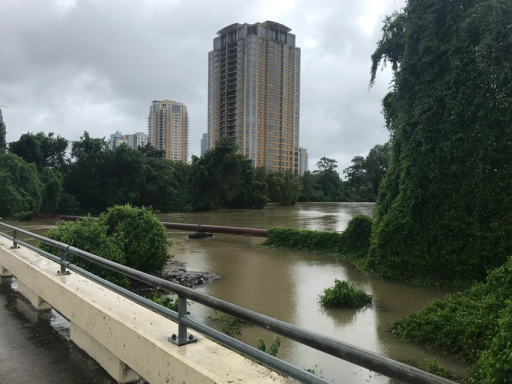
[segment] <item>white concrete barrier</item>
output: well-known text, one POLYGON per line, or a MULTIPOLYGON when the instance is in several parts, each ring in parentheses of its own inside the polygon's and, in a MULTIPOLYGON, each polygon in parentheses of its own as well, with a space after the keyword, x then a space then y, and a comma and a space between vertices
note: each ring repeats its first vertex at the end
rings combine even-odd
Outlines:
POLYGON ((12 274, 18 279, 18 290, 38 309, 54 308, 71 322, 71 340, 87 353, 119 383, 131 382, 141 377, 152 383, 191 383, 263 383, 291 383, 291 381, 213 342, 194 332, 199 342, 179 347, 169 342, 167 337, 178 332, 177 324, 75 273, 63 276, 57 275, 59 265, 27 249, 10 249, 11 242, 0 237, 0 275, 5 276, 12 274))

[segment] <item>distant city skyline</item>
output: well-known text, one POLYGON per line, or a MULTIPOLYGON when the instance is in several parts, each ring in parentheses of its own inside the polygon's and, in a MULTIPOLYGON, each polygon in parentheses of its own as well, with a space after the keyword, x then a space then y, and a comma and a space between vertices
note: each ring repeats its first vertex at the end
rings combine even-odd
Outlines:
POLYGON ((24 2, 7 1, 0 15, 2 35, 0 50, 9 59, 3 63, 0 73, 0 103, 11 107, 1 111, 8 127, 7 142, 16 141, 23 133, 52 132, 75 142, 87 130, 92 137, 107 138, 118 129, 123 133, 146 132, 148 106, 152 100, 170 98, 184 103, 188 108, 190 122, 190 153, 200 155, 200 138, 206 130, 208 117, 208 64, 206 58, 216 31, 235 22, 254 24, 258 21, 271 20, 291 28, 301 50, 301 67, 300 146, 307 147, 312 166, 323 156, 338 160, 340 170, 350 165, 350 160, 357 155, 366 155, 375 144, 384 144, 389 137, 381 111, 380 101, 388 91, 392 74, 389 66, 379 75, 375 86, 369 91, 371 56, 382 34, 381 29, 383 19, 403 6, 405 1, 383 2, 372 0, 357 2, 342 0, 336 2, 320 0, 311 3, 289 0, 280 2, 256 1, 240 6, 239 2, 220 0, 216 2, 142 2, 96 1, 92 2, 48 0, 31 4, 29 13, 24 2), (194 27, 190 28, 190 20, 194 20, 194 27))

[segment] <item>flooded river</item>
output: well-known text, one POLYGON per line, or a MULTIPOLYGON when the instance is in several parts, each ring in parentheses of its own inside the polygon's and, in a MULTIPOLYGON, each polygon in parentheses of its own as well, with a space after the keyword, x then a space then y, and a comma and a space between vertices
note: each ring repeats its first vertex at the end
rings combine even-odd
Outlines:
MULTIPOLYGON (((214 238, 198 239, 188 239, 189 232, 169 231, 169 236, 173 243, 172 252, 175 256, 175 260, 187 263, 188 270, 212 272, 221 275, 221 279, 200 290, 208 294, 279 319, 404 362, 425 367, 425 359, 434 357, 447 368, 460 375, 466 375, 466 367, 451 357, 436 353, 421 347, 399 341, 388 332, 389 326, 395 321, 419 309, 430 300, 442 297, 450 292, 444 289, 393 283, 374 278, 370 274, 356 270, 352 265, 323 254, 257 248, 265 239, 252 237, 215 234, 214 238), (325 288, 333 285, 335 279, 350 281, 375 297, 373 306, 362 309, 322 309, 316 299, 325 288)), ((159 214, 160 220, 169 222, 235 226, 267 229, 273 227, 290 227, 294 228, 343 231, 351 217, 357 214, 373 215, 374 203, 300 203, 293 207, 268 206, 263 210, 225 210, 211 213, 159 214)), ((391 383, 389 379, 281 337, 282 344, 277 356, 304 369, 314 369, 317 374, 334 383, 391 383)), ((256 338, 262 338, 269 346, 274 335, 258 327, 243 326, 239 339, 256 347, 256 338)), ((218 328, 218 323, 208 318, 214 311, 199 305, 191 305, 191 316, 218 328)), ((47 221, 33 221, 14 224, 41 233, 54 223, 47 221)))

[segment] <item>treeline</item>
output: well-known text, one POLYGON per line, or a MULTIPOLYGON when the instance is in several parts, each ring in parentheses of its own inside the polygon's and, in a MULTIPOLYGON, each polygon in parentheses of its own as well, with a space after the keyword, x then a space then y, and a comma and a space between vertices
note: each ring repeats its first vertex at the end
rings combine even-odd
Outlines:
POLYGON ((165 159, 165 152, 148 145, 135 150, 123 145, 112 152, 103 138, 92 138, 86 131, 78 141, 71 142, 66 139, 51 133, 23 134, 19 140, 5 145, 5 124, 0 138, 0 216, 11 217, 31 212, 67 214, 97 214, 114 205, 152 206, 156 210, 163 212, 178 212, 209 211, 223 208, 262 209, 269 202, 290 206, 299 201, 375 201, 377 187, 380 180, 372 176, 372 162, 377 164, 381 173, 387 169, 388 145, 374 147, 366 159, 359 157, 354 158, 353 165, 345 170, 348 180, 343 182, 336 170, 336 160, 324 158, 317 164, 318 170, 300 177, 289 172, 269 172, 263 167, 254 167, 251 160, 240 154, 234 141, 225 140, 199 158, 193 156, 190 165, 165 159))
POLYGON ((312 172, 307 171, 301 178, 303 189, 298 201, 311 202, 349 202, 353 201, 364 202, 372 202, 376 201, 379 186, 389 167, 390 151, 389 143, 385 143, 387 144, 374 146, 366 157, 360 156, 356 156, 351 160, 352 165, 343 170, 346 179, 344 182, 336 170, 338 166, 336 160, 324 157, 322 157, 316 165, 318 169, 312 172))
POLYGON ((151 206, 156 210, 164 212, 189 211, 205 211, 223 208, 233 208, 262 209, 269 200, 284 205, 295 205, 303 188, 299 177, 286 172, 267 173, 264 168, 255 169, 251 161, 240 154, 234 141, 225 140, 199 158, 194 156, 190 164, 164 159, 164 153, 149 145, 134 150, 122 144, 114 151, 109 150, 105 139, 91 138, 86 131, 79 141, 70 143, 64 138, 40 132, 36 134, 26 133, 18 141, 12 142, 0 154, 0 216, 11 217, 29 212, 69 214, 99 213, 114 205, 131 204, 135 206, 151 206))

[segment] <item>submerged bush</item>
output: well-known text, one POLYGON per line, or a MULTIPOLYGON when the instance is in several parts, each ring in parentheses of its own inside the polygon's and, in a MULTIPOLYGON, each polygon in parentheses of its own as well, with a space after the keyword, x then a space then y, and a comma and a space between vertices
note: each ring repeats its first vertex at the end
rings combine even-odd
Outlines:
POLYGON ((172 244, 167 238, 166 229, 160 222, 151 208, 138 208, 127 205, 122 206, 115 206, 107 209, 107 212, 100 215, 100 222, 108 227, 108 235, 120 240, 123 245, 126 258, 127 265, 140 271, 153 274, 160 273, 166 262, 169 260, 168 249, 172 244))
MULTIPOLYGON (((46 233, 46 237, 72 246, 91 253, 114 262, 125 265, 126 260, 122 244, 118 239, 113 238, 107 234, 108 227, 91 218, 87 217, 74 222, 64 222, 58 223, 56 228, 52 228, 46 233)), ((71 263, 113 283, 124 287, 128 287, 128 278, 118 273, 75 255, 67 254, 67 260, 71 263)), ((39 248, 60 257, 60 250, 48 244, 43 243, 39 243, 39 248)))
POLYGON ((356 215, 349 222, 346 230, 342 233, 311 230, 302 230, 291 228, 272 228, 268 230, 268 238, 261 246, 292 249, 316 252, 324 252, 355 260, 363 258, 367 254, 369 247, 373 219, 365 215, 356 215))
POLYGON ((372 304, 373 296, 368 294, 361 289, 355 287, 352 283, 335 279, 335 286, 324 289, 323 294, 319 294, 319 301, 321 305, 327 308, 340 307, 363 307, 372 304))
MULTIPOLYGON (((57 224, 57 228, 53 228, 45 235, 49 238, 62 242, 112 261, 147 273, 158 274, 170 257, 167 253, 170 243, 167 239, 165 228, 158 220, 151 209, 143 208, 137 208, 126 205, 112 207, 97 220, 86 218, 73 222, 62 222, 57 224)), ((127 278, 105 268, 79 257, 69 254, 67 259, 72 263, 114 283, 123 286, 128 286, 127 278)), ((40 242, 39 247, 59 257, 60 251, 54 247, 40 242)))
POLYGON ((439 351, 455 354, 458 358, 471 363, 478 362, 473 370, 475 377, 485 383, 503 383, 512 382, 512 309, 510 303, 512 299, 512 259, 509 259, 503 266, 489 273, 486 283, 479 283, 461 294, 451 295, 442 300, 434 300, 422 309, 408 317, 404 317, 392 326, 392 332, 403 340, 417 342, 439 351))

